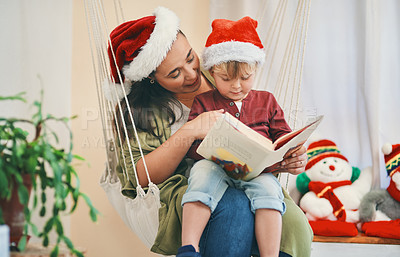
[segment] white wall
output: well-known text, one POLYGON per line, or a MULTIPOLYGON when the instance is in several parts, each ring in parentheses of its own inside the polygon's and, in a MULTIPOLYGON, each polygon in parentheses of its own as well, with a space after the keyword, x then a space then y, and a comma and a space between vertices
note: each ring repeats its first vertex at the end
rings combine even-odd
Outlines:
MULTIPOLYGON (((72 2, 67 0, 62 1, 36 0, 0 0, 0 77, 2 81, 0 85, 0 96, 13 95, 25 90, 29 105, 8 102, 0 103, 0 116, 10 116, 24 118, 29 118, 34 110, 31 104, 35 100, 40 100, 40 91, 43 87, 44 92, 43 107, 44 113, 49 113, 59 117, 71 117, 71 71, 72 49, 72 2)), ((69 144, 66 129, 62 126, 52 126, 55 130, 61 132, 60 143, 63 147, 69 144)), ((68 236, 70 229, 70 217, 64 217, 65 232, 68 236)), ((38 225, 43 224, 43 219, 39 219, 36 214, 33 219, 38 225)), ((47 199, 52 199, 50 193, 47 199)), ((33 242, 38 240, 32 238, 33 242)))

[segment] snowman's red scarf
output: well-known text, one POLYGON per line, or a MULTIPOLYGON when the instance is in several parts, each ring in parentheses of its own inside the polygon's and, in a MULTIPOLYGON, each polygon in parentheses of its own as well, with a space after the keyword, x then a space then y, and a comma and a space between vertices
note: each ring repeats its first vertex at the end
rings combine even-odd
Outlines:
POLYGON ((339 199, 334 193, 333 189, 343 186, 347 185, 351 185, 353 183, 349 180, 343 180, 345 181, 341 181, 326 183, 315 181, 311 181, 308 186, 310 191, 314 192, 319 198, 324 198, 328 200, 331 204, 333 208, 333 213, 339 221, 345 221, 346 219, 346 214, 343 205, 339 199))

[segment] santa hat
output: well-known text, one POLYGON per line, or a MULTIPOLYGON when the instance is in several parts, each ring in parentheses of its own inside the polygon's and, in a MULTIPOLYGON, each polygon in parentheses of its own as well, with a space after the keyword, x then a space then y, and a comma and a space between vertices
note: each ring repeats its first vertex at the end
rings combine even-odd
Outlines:
MULTIPOLYGON (((388 176, 392 177, 396 172, 400 172, 400 144, 392 145, 387 143, 383 145, 382 150, 384 154, 385 163, 388 176)), ((387 190, 392 197, 398 201, 400 201, 400 192, 396 186, 395 182, 391 179, 389 186, 387 190)))
POLYGON ((335 157, 340 158, 348 162, 347 158, 341 154, 337 147, 335 143, 329 140, 324 139, 324 140, 317 141, 310 144, 307 150, 308 160, 308 162, 305 168, 306 170, 310 168, 315 164, 321 160, 325 158, 331 157, 335 157))
POLYGON ((209 69, 213 66, 224 62, 233 61, 262 64, 265 58, 264 48, 256 30, 257 26, 257 21, 247 16, 237 21, 233 21, 224 19, 217 19, 212 22, 212 31, 207 40, 202 56, 203 62, 203 66, 205 69, 209 69))
MULTIPOLYGON (((177 36, 179 29, 179 18, 171 11, 164 7, 157 7, 154 11, 153 15, 145 17, 135 20, 126 22, 120 25, 113 30, 110 35, 110 40, 108 49, 108 53, 111 69, 111 75, 115 83, 124 83, 125 88, 133 81, 140 81, 150 75, 161 63, 165 58, 177 36)), ((120 85, 117 85, 120 95, 122 92, 120 85)), ((105 85, 104 87, 111 87, 114 85, 105 85)), ((112 87, 110 91, 115 90, 112 87)))

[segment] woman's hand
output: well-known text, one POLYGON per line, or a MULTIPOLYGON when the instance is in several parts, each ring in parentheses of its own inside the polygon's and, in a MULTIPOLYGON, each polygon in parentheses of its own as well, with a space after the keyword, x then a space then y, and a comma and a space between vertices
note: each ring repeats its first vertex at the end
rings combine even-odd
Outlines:
POLYGON ((301 147, 297 147, 294 149, 288 151, 285 155, 283 160, 268 168, 268 171, 272 171, 274 173, 287 172, 293 175, 297 175, 302 173, 306 170, 305 169, 307 163, 307 159, 306 148, 302 145, 301 147))
POLYGON ((192 135, 197 139, 203 139, 214 124, 219 117, 224 113, 224 112, 223 108, 219 110, 206 112, 202 113, 194 119, 190 121, 185 124, 185 129, 189 129, 192 131, 192 135))

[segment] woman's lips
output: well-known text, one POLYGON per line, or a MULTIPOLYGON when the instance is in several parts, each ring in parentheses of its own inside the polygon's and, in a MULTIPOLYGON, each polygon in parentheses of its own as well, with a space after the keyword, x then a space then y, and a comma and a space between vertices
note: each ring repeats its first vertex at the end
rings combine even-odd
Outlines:
POLYGON ((197 76, 196 79, 192 84, 188 85, 190 87, 197 86, 199 81, 199 78, 201 77, 197 76))

